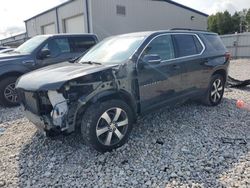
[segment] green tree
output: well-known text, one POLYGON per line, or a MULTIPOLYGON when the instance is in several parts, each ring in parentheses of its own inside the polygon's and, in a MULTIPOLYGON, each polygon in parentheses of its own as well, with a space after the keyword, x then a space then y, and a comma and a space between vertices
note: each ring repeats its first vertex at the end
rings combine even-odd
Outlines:
POLYGON ((242 11, 236 12, 232 16, 228 11, 220 12, 219 12, 213 15, 209 16, 208 21, 208 30, 222 35, 225 34, 231 34, 237 32, 243 32, 247 31, 248 25, 250 30, 250 10, 244 9, 242 11))
POLYGON ((247 9, 243 9, 243 10, 239 12, 240 17, 241 19, 240 18, 240 23, 239 28, 240 26, 240 32, 244 32, 247 31, 247 24, 248 26, 246 19, 246 18, 248 11, 247 9))
POLYGON ((240 31, 240 26, 241 18, 238 12, 235 12, 233 16, 232 17, 232 28, 234 33, 237 32, 239 33, 240 31))
POLYGON ((209 31, 218 33, 217 20, 217 19, 216 15, 211 15, 210 17, 209 15, 208 22, 208 29, 209 31))
POLYGON ((250 9, 248 9, 246 16, 246 20, 248 28, 248 32, 250 29, 250 9))

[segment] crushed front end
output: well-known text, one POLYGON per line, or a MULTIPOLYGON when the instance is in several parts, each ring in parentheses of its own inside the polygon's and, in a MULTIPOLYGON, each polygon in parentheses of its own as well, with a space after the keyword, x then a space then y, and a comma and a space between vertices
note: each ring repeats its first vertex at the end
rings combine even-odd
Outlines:
POLYGON ((68 119, 69 104, 66 98, 60 93, 56 91, 42 91, 34 92, 22 90, 18 89, 18 93, 21 105, 24 111, 27 118, 40 129, 45 131, 50 130, 58 130, 62 131, 67 130, 68 126, 68 119))
POLYGON ((91 74, 71 80, 65 82, 55 89, 52 89, 52 87, 47 86, 47 89, 33 89, 33 88, 29 90, 27 86, 22 87, 22 80, 18 81, 17 90, 19 96, 19 100, 27 118, 41 130, 46 131, 54 130, 57 131, 70 133, 75 131, 77 122, 78 124, 79 122, 77 118, 78 113, 87 103, 87 102, 97 94, 102 91, 116 88, 116 81, 114 78, 113 69, 109 69, 104 71, 91 74))

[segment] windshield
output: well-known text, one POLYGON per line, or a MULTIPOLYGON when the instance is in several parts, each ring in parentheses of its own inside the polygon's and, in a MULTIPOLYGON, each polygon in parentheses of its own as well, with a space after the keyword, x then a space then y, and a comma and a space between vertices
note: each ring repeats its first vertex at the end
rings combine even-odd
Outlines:
POLYGON ((101 42, 95 46, 81 58, 80 62, 96 62, 104 64, 112 64, 121 63, 129 59, 142 43, 145 38, 144 36, 118 36, 116 37, 112 37, 105 39, 101 42))
POLYGON ((13 51, 15 52, 23 54, 28 54, 33 52, 33 50, 34 50, 42 43, 46 40, 47 40, 48 36, 44 36, 40 35, 42 36, 37 36, 30 39, 21 45, 16 49, 13 51))

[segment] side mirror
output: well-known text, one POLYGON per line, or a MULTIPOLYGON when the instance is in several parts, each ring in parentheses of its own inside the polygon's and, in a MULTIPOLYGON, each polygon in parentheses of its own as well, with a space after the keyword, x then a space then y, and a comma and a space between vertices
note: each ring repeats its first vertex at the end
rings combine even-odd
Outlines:
POLYGON ((155 65, 160 64, 162 60, 160 56, 156 54, 151 54, 149 55, 145 55, 142 60, 144 64, 155 65))
POLYGON ((50 55, 50 50, 48 49, 42 49, 39 54, 39 58, 42 59, 48 58, 50 55))

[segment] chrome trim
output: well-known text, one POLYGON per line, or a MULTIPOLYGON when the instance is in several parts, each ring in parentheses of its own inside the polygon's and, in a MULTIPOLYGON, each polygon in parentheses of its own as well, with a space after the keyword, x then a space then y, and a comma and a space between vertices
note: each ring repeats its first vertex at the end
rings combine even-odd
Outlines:
POLYGON ((204 49, 200 52, 202 53, 186 56, 180 57, 167 60, 163 60, 160 62, 166 62, 176 60, 192 57, 194 57, 202 55, 206 49, 206 48, 203 42, 197 34, 193 33, 163 33, 165 34, 160 34, 151 39, 148 43, 144 48, 140 54, 137 60, 136 64, 137 66, 140 58, 141 58, 142 54, 151 42, 155 39, 161 36, 172 35, 176 35, 180 34, 185 35, 192 35, 196 36, 203 48, 204 49))

